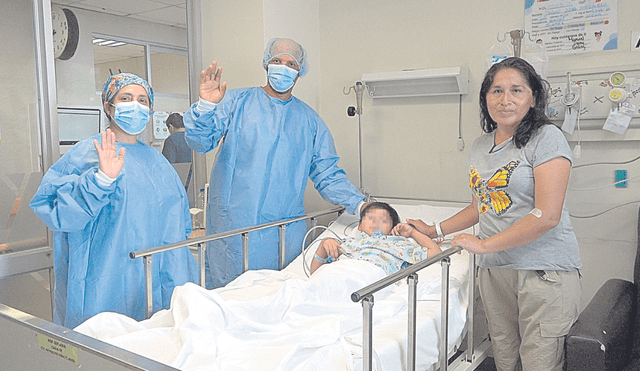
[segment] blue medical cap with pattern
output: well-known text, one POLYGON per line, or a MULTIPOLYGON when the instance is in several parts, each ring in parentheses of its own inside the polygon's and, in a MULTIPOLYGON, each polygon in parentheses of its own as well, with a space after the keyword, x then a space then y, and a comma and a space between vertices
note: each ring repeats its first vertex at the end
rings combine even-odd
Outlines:
POLYGON ((303 76, 308 72, 307 53, 303 47, 292 39, 284 38, 273 38, 268 42, 264 52, 263 67, 267 70, 268 63, 275 58, 284 54, 288 54, 296 60, 299 68, 299 76, 303 76))
POLYGON ((146 80, 132 73, 119 73, 109 77, 103 86, 102 93, 102 98, 103 106, 105 102, 110 102, 120 89, 126 86, 134 84, 142 86, 146 91, 149 98, 150 108, 153 108, 153 103, 154 95, 153 90, 146 80))

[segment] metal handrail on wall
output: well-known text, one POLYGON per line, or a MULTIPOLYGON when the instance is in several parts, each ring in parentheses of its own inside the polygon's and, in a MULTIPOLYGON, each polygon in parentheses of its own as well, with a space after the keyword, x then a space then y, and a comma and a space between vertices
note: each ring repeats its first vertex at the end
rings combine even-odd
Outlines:
MULTIPOLYGON (((356 302, 361 301, 363 308, 363 370, 371 371, 373 366, 372 361, 373 344, 372 329, 373 310, 374 300, 373 294, 397 282, 406 277, 408 285, 408 326, 407 359, 407 370, 414 371, 416 366, 416 327, 417 289, 418 277, 417 272, 437 262, 441 262, 442 268, 441 313, 441 331, 439 357, 440 371, 446 371, 448 366, 448 332, 449 298, 449 274, 450 256, 459 252, 463 249, 459 247, 452 247, 432 257, 403 269, 355 292, 351 296, 352 301, 356 302)), ((469 306, 467 310, 468 326, 466 362, 472 362, 474 346, 473 341, 473 307, 475 292, 475 255, 470 253, 469 296, 469 306)))
POLYGON ((199 282, 200 286, 205 287, 205 266, 204 262, 206 250, 206 243, 212 241, 237 235, 241 235, 243 247, 242 253, 243 259, 242 272, 248 271, 249 260, 248 251, 249 233, 259 230, 275 227, 279 227, 279 270, 283 269, 285 264, 285 241, 286 225, 300 221, 310 219, 311 223, 311 227, 315 227, 317 223, 316 217, 337 213, 340 215, 346 208, 339 206, 333 208, 321 211, 310 213, 297 217, 234 230, 230 231, 186 240, 181 242, 151 248, 143 250, 130 252, 129 255, 131 259, 143 258, 143 262, 145 270, 145 283, 146 315, 148 319, 153 314, 152 269, 152 265, 153 255, 159 253, 190 246, 197 246, 198 253, 199 275, 199 282))

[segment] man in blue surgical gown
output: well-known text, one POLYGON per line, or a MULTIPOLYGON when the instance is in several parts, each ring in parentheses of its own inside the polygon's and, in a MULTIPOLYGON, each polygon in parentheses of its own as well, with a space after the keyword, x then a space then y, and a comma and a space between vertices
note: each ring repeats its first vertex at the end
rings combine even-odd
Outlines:
MULTIPOLYGON (((30 205, 34 211, 54 233, 55 304, 53 322, 72 329, 95 314, 106 311, 121 313, 139 320, 145 319, 145 279, 142 259, 130 260, 129 252, 155 247, 184 240, 192 230, 187 197, 181 181, 174 169, 159 151, 138 141, 137 136, 148 124, 153 103, 153 91, 144 79, 129 73, 122 73, 110 77, 103 89, 102 100, 110 125, 107 131, 78 143, 48 169, 30 205)), ((168 308, 174 287, 196 279, 197 263, 187 247, 154 255, 152 263, 153 295, 154 310, 168 308)))
MULTIPOLYGON (((215 148, 224 137, 211 173, 209 200, 207 212, 207 235, 304 215, 303 199, 308 177, 312 180, 317 190, 325 200, 345 206, 350 213, 355 213, 363 204, 365 196, 349 182, 344 171, 337 166, 339 161, 330 132, 318 114, 310 107, 292 95, 292 89, 299 77, 307 73, 307 58, 305 50, 295 41, 288 39, 272 39, 266 47, 263 62, 268 78, 265 87, 237 89, 226 92, 226 82, 221 82, 221 70, 215 61, 201 74, 200 99, 184 115, 187 144, 197 152, 205 153, 215 148)), ((207 288, 222 287, 242 273, 242 244, 240 235, 212 242, 207 248, 207 288)), ((249 233, 249 269, 277 269, 279 260, 277 227, 249 233)), ((301 252, 301 246, 307 224, 303 221, 286 226, 286 265, 301 252)))

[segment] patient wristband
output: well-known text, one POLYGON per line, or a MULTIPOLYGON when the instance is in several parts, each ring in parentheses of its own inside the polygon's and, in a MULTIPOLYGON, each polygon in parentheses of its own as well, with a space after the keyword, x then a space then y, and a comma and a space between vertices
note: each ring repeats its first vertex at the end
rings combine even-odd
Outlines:
POLYGON ((441 228, 440 222, 439 222, 435 224, 435 229, 438 237, 440 238, 444 238, 444 235, 441 228))
POLYGON ((333 262, 333 257, 332 259, 331 255, 327 255, 327 257, 326 258, 322 258, 316 253, 315 255, 314 253, 314 258, 322 264, 330 263, 333 262))

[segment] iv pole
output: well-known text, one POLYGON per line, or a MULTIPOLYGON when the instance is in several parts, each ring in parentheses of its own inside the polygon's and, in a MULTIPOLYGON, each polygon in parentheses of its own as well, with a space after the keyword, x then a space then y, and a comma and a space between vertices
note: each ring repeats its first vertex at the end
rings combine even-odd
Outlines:
POLYGON ((352 117, 357 114, 358 116, 358 132, 359 138, 358 142, 359 162, 359 189, 364 193, 362 181, 363 177, 362 170, 362 129, 361 125, 362 105, 362 95, 365 88, 362 82, 357 81, 354 86, 350 86, 348 90, 343 89, 343 94, 348 95, 352 89, 356 95, 356 107, 350 106, 348 107, 347 112, 348 116, 352 117))
POLYGON ((522 48, 522 42, 525 35, 527 35, 530 41, 533 42, 530 33, 520 29, 515 29, 503 34, 504 39, 500 40, 500 34, 498 34, 497 39, 500 43, 505 42, 507 34, 510 36, 512 45, 514 50, 514 57, 520 57, 522 48))

